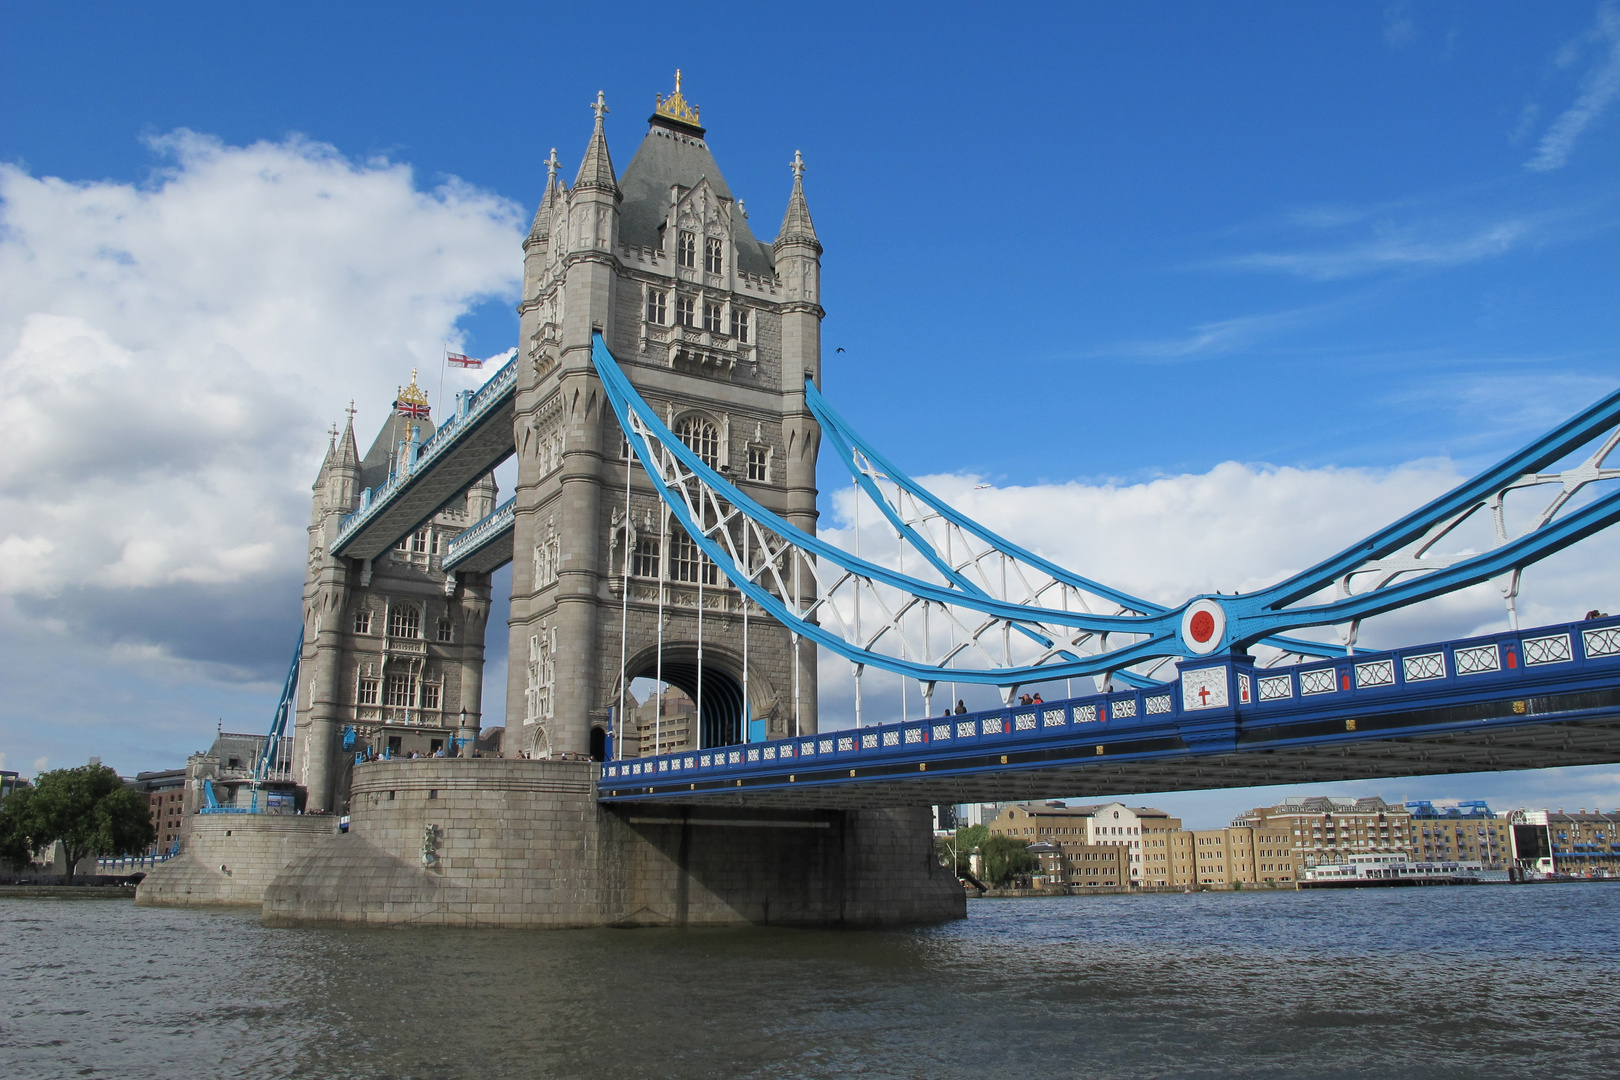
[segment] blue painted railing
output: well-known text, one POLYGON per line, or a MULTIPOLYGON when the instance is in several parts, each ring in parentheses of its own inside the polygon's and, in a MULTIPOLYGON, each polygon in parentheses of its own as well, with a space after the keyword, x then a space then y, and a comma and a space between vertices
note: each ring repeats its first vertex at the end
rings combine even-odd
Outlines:
MULTIPOLYGON (((1277 733, 1266 746, 1288 741, 1287 724, 1344 718, 1332 734, 1302 733, 1295 741, 1303 743, 1357 737, 1356 717, 1503 699, 1504 695, 1554 692, 1620 681, 1620 619, 1614 617, 1266 669, 1230 664, 1230 657, 1183 662, 1184 671, 1230 665, 1232 708, 1207 711, 1185 707, 1183 681, 1148 688, 828 732, 815 735, 603 763, 599 785, 602 798, 647 798, 747 781, 753 786, 795 783, 794 774, 815 769, 821 783, 860 783, 863 769, 918 762, 932 775, 952 772, 950 757, 962 755, 982 764, 986 751, 1005 756, 1011 750, 1055 744, 1077 744, 1104 757, 1121 737, 1135 745, 1161 734, 1176 744, 1167 751, 1183 754, 1200 743, 1199 725, 1224 714, 1232 737, 1207 743, 1206 749, 1231 751, 1238 729, 1266 728, 1277 733)), ((974 765, 975 771, 995 771, 995 763, 974 765)))
POLYGON ((446 546, 442 562, 443 568, 448 571, 462 558, 476 550, 489 540, 504 530, 512 527, 515 519, 515 496, 499 506, 491 513, 456 536, 446 546))
POLYGON ((518 370, 516 356, 476 391, 457 394, 457 410, 417 452, 413 460, 399 463, 384 485, 362 492, 360 506, 342 519, 334 548, 339 550, 389 503, 392 497, 416 474, 425 471, 491 412, 500 407, 515 389, 518 370))

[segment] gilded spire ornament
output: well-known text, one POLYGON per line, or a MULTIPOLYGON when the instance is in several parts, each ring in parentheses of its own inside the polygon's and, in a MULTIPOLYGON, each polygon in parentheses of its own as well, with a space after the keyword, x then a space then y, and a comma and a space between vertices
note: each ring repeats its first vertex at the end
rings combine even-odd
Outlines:
POLYGON ((413 367, 410 384, 400 389, 395 402, 395 410, 399 415, 419 419, 426 419, 429 415, 429 404, 427 395, 417 384, 417 369, 413 367))
POLYGON ((675 74, 675 89, 667 99, 655 93, 655 116, 662 117, 693 127, 701 127, 698 107, 688 104, 681 91, 681 72, 678 68, 675 74))

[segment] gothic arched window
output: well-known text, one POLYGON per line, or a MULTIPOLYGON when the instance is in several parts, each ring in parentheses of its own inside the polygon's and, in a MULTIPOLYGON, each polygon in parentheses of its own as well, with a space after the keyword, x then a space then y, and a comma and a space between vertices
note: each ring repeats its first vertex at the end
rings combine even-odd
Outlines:
POLYGON ((401 604, 391 608, 389 615, 389 637, 415 639, 420 637, 421 616, 419 608, 409 604, 401 604))
POLYGON ((697 583, 701 579, 703 584, 714 585, 718 582, 717 567, 705 557, 696 543, 678 526, 674 526, 670 536, 670 550, 669 575, 671 580, 697 583))
POLYGON ((692 415, 683 418, 676 424, 675 435, 705 463, 711 468, 718 468, 719 450, 719 434, 717 426, 701 416, 692 415))

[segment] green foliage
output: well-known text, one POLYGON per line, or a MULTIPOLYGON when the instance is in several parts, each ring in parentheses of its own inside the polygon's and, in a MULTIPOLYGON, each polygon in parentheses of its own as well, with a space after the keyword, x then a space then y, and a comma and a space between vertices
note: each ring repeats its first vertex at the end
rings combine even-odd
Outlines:
POLYGON ((940 865, 951 865, 954 857, 954 870, 958 875, 971 870, 971 856, 975 849, 981 846, 989 837, 988 828, 982 824, 960 829, 953 835, 939 838, 936 842, 936 851, 940 865))
POLYGON ((0 855, 19 870, 54 841, 61 845, 67 866, 67 880, 71 884, 76 864, 83 858, 140 854, 156 839, 147 807, 140 795, 126 787, 115 771, 98 764, 41 773, 31 788, 19 789, 0 803, 0 855))
POLYGON ((979 848, 983 857, 986 880, 994 886, 1002 886, 1014 878, 1031 873, 1035 866, 1035 857, 1028 852, 1028 841, 997 835, 988 838, 979 848))

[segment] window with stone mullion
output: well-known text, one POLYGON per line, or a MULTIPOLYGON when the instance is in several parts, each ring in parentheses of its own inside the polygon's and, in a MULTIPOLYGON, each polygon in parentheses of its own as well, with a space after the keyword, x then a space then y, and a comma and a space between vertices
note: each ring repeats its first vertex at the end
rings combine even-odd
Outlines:
POLYGON ((700 547, 677 525, 671 535, 670 554, 670 580, 697 583, 701 575, 703 584, 712 585, 717 584, 717 567, 704 556, 700 547))
POLYGON ((387 684, 385 704, 389 707, 408 708, 415 706, 416 678, 414 674, 397 672, 389 675, 387 684))
POLYGON ((391 608, 389 616, 389 637, 415 639, 420 637, 420 613, 413 605, 403 604, 391 608))
POLYGON ((632 557, 631 572, 633 576, 656 579, 659 575, 660 547, 659 537, 642 535, 637 538, 632 557))
POLYGON ((689 416, 681 420, 677 425, 675 435, 707 465, 711 468, 718 468, 719 452, 719 433, 715 425, 702 418, 689 416))

